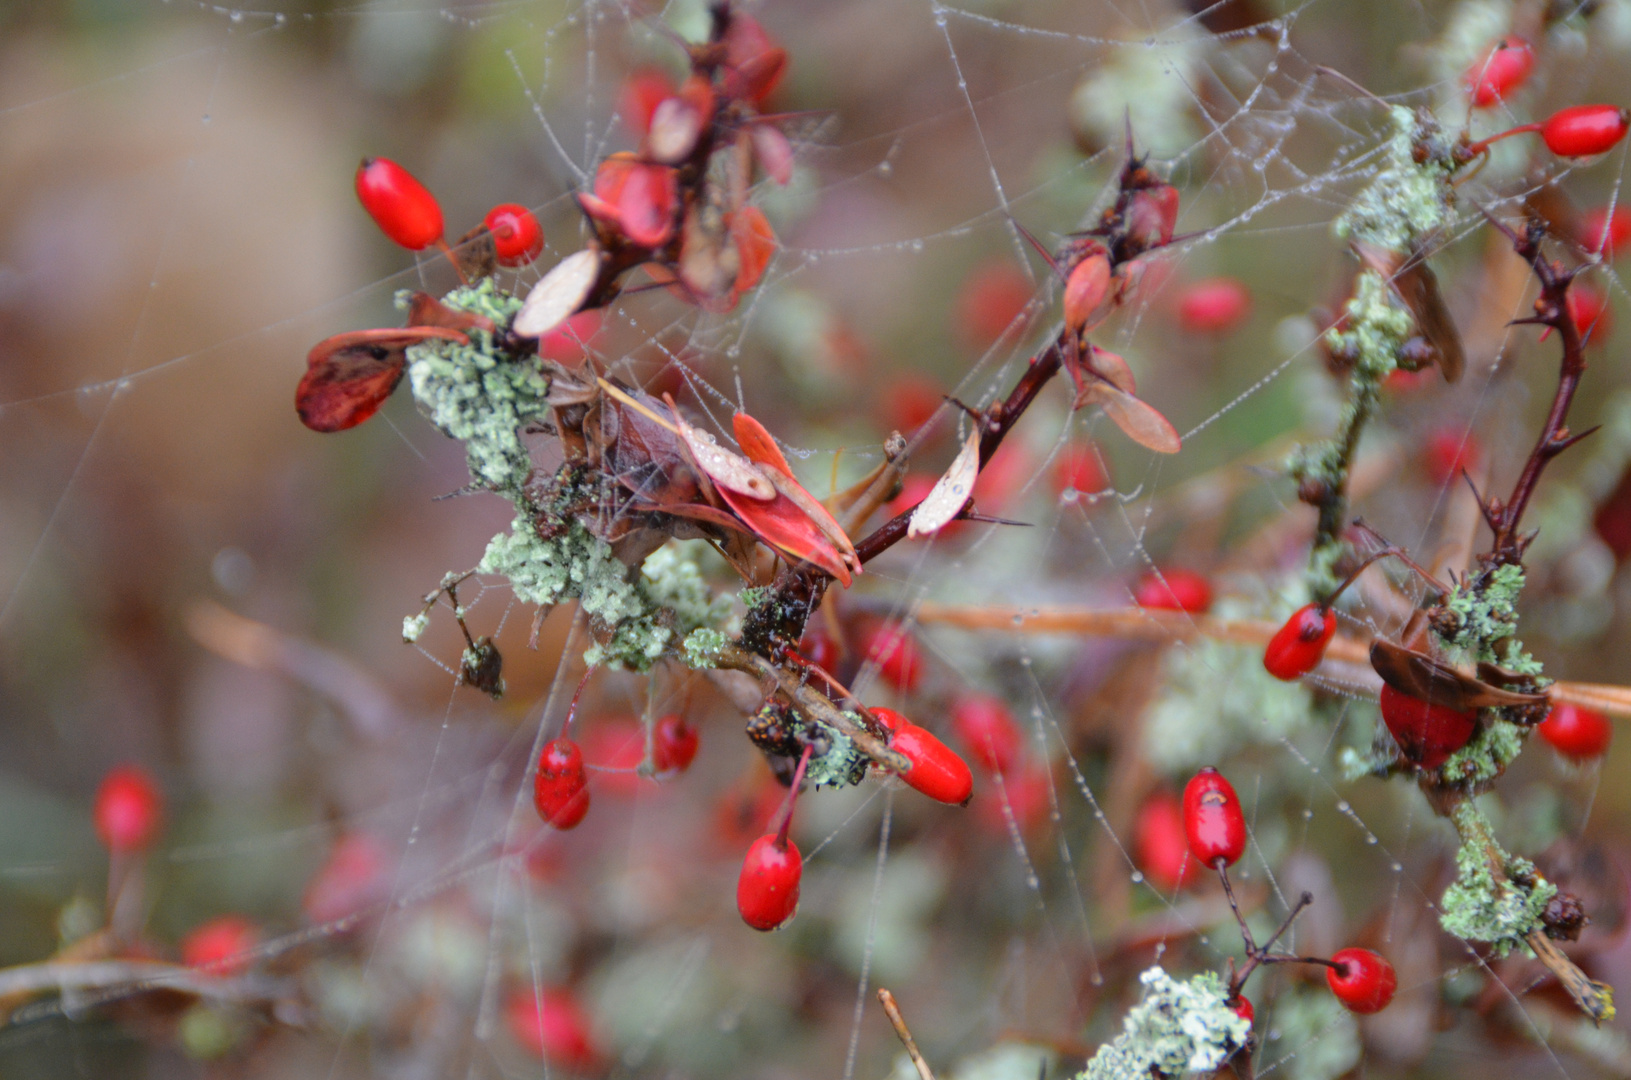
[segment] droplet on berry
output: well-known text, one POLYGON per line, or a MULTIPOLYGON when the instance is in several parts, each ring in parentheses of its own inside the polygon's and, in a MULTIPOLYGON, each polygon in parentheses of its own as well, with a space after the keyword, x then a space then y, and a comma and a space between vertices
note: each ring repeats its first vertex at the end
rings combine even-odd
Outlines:
POLYGON ((1476 711, 1463 711, 1411 697, 1384 683, 1378 700, 1384 721, 1406 760, 1424 770, 1436 769, 1472 738, 1476 725, 1476 711))
POLYGON ((93 823, 99 839, 113 853, 122 854, 146 849, 158 834, 163 815, 163 798, 156 781, 146 770, 136 765, 122 765, 114 768, 107 773, 98 788, 93 801, 93 823))
POLYGON ((1559 752, 1576 760, 1583 761, 1602 757, 1608 750, 1612 737, 1612 724, 1606 716, 1594 710, 1565 702, 1555 705, 1545 719, 1536 729, 1539 735, 1559 752))
POLYGON ((534 805, 541 819, 558 829, 567 830, 579 824, 587 813, 590 797, 587 789, 583 755, 577 744, 570 739, 560 738, 545 745, 540 756, 534 782, 534 805))
POLYGON ((541 254, 544 244, 543 232, 531 210, 518 204, 500 204, 490 209, 484 219, 484 224, 493 237, 497 260, 502 266, 513 267, 529 264, 541 254))
POLYGON ((1505 100, 1525 83, 1534 66, 1535 58, 1532 48, 1523 39, 1509 38, 1499 42, 1468 71, 1466 82, 1470 89, 1472 106, 1486 109, 1505 100))
POLYGON ((1183 796, 1183 825, 1190 852, 1204 867, 1230 866, 1239 859, 1246 847, 1247 833, 1244 814, 1234 788, 1214 767, 1209 766, 1201 769, 1187 784, 1183 796))
POLYGON ((749 926, 760 931, 772 931, 784 925, 796 914, 802 870, 802 857, 792 840, 766 833, 752 843, 744 860, 737 885, 737 902, 740 915, 749 926))
POLYGON ((1141 607, 1201 614, 1208 610, 1212 601, 1212 589, 1205 576, 1193 571, 1180 569, 1153 570, 1142 575, 1134 586, 1135 603, 1141 607))
POLYGON ((1328 983, 1333 993, 1342 1004, 1352 1012, 1363 1014, 1372 1014, 1385 1008, 1393 998, 1397 983, 1396 974, 1391 964, 1383 957, 1371 950, 1350 947, 1339 951, 1331 959, 1335 967, 1327 967, 1326 972, 1328 983))
POLYGON ((1621 140, 1631 128, 1626 110, 1607 104, 1573 106, 1554 113, 1541 125, 1541 135, 1547 146, 1553 153, 1563 157, 1586 157, 1605 153, 1621 140))
POLYGON ((1308 604, 1294 612, 1274 635, 1265 649, 1264 667, 1272 676, 1290 682, 1305 675, 1318 665, 1335 633, 1336 617, 1332 609, 1316 604, 1308 604))
POLYGON ((355 177, 355 190, 361 204, 389 239, 407 249, 417 251, 431 246, 441 239, 444 231, 442 213, 436 198, 403 167, 386 158, 363 158, 355 177))

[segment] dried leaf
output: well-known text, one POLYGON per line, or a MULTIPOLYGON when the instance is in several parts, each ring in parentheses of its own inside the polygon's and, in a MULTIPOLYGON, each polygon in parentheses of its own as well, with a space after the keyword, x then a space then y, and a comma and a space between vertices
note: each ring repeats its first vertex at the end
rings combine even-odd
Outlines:
POLYGON ((497 256, 495 240, 485 224, 478 224, 453 245, 455 259, 461 273, 467 282, 473 283, 492 276, 497 270, 497 256))
POLYGON ((719 445, 710 433, 698 429, 686 423, 676 410, 674 414, 675 425, 697 465, 720 488, 760 501, 773 500, 776 496, 776 491, 770 480, 748 460, 719 445))
POLYGON ((1088 357, 1086 362, 1089 369, 1111 383, 1126 394, 1137 395, 1136 384, 1132 371, 1124 358, 1119 355, 1090 344, 1088 357))
MULTIPOLYGON (((861 565, 852 543, 843 529, 822 503, 810 493, 789 473, 785 473, 759 465, 760 471, 769 479, 779 495, 791 501, 804 513, 831 544, 844 564, 856 574, 861 573, 861 565)), ((844 582, 847 587, 850 581, 844 576, 844 582)))
POLYGON ((492 333, 496 328, 492 320, 484 315, 449 306, 427 293, 420 291, 412 294, 408 314, 408 327, 437 327, 450 330, 463 331, 481 329, 492 333))
POLYGON ((732 289, 737 295, 757 286, 777 247, 777 240, 768 220, 761 209, 755 206, 743 206, 732 216, 731 233, 740 266, 732 289))
POLYGON ((406 365, 405 351, 410 345, 435 338, 467 343, 469 338, 455 330, 432 327, 412 327, 354 331, 335 335, 315 345, 308 355, 308 368, 296 390, 296 409, 303 423, 314 431, 333 432, 349 429, 369 419, 392 392, 403 375, 406 365))
POLYGON ((1426 262, 1426 253, 1418 248, 1407 255, 1366 244, 1355 244, 1355 250, 1366 266, 1384 276, 1414 318, 1418 328, 1436 353, 1439 366, 1447 382, 1457 382, 1465 367, 1465 355, 1459 334, 1438 286, 1436 276, 1426 262))
POLYGON ((1112 421, 1133 441, 1155 452, 1167 454, 1177 453, 1181 448, 1181 440, 1176 430, 1162 414, 1140 399, 1123 391, 1108 380, 1096 380, 1083 387, 1076 400, 1075 407, 1080 408, 1086 404, 1096 403, 1112 421))
POLYGON ((599 275, 601 256, 597 249, 587 248, 563 259, 531 290, 514 320, 512 329, 519 336, 537 338, 553 330, 580 309, 593 287, 599 275))
POLYGON ((1372 643, 1369 660, 1377 674, 1396 691, 1416 699, 1462 711, 1488 707, 1542 705, 1548 701, 1547 695, 1538 693, 1522 693, 1501 689, 1468 675, 1427 655, 1383 639, 1379 638, 1372 643))
POLYGON ((955 518, 972 496, 973 487, 979 471, 980 428, 976 424, 971 430, 962 448, 947 470, 914 510, 908 524, 907 537, 913 539, 936 533, 955 518))
POLYGON ((722 498, 760 540, 781 552, 792 561, 808 561, 828 573, 848 587, 852 580, 849 567, 834 545, 807 513, 784 494, 777 492, 776 497, 768 501, 758 501, 721 485, 718 489, 722 498))

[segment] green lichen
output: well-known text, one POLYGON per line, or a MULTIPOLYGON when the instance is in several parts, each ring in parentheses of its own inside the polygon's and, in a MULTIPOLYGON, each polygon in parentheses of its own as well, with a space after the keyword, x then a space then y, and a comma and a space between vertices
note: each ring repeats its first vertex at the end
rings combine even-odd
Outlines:
POLYGON ((1525 573, 1522 565, 1502 564, 1488 573, 1471 576, 1457 585, 1443 602, 1443 606, 1454 618, 1454 632, 1443 637, 1447 643, 1465 649, 1478 661, 1493 663, 1498 660, 1494 644, 1512 636, 1518 620, 1516 602, 1525 584, 1525 573))
POLYGON ((682 645, 682 655, 685 663, 693 669, 704 670, 716 667, 719 653, 730 641, 729 637, 721 631, 705 628, 695 630, 684 638, 682 645))
POLYGON ((1451 225, 1454 219, 1454 190, 1451 183, 1456 167, 1451 154, 1452 144, 1444 139, 1432 115, 1396 105, 1389 111, 1394 130, 1385 148, 1385 164, 1333 224, 1336 236, 1402 254, 1451 225))
POLYGON ((1362 1051, 1358 1025, 1353 1015, 1327 990, 1298 986, 1279 995, 1273 1002, 1271 1025, 1279 1033, 1276 1075, 1282 1074, 1289 1080, 1333 1080, 1346 1074, 1358 1064, 1362 1051))
POLYGON ((1557 890, 1555 885, 1543 878, 1529 860, 1509 855, 1496 843, 1491 825, 1471 799, 1456 806, 1451 816, 1463 841, 1457 853, 1457 878, 1442 896, 1440 922, 1445 930, 1468 942, 1488 943, 1497 957, 1503 957, 1522 944, 1529 933, 1543 928, 1542 914, 1557 890), (1498 880, 1494 868, 1499 864, 1503 880, 1498 880))
MULTIPOLYGON (((854 786, 864 779, 869 759, 856 746, 852 739, 841 732, 821 724, 822 733, 827 743, 827 750, 818 756, 813 753, 806 770, 806 778, 819 788, 828 786, 839 788, 854 786)), ((859 714, 846 712, 847 716, 858 726, 863 723, 859 714)))
POLYGON ((1499 718, 1495 710, 1489 710, 1480 729, 1469 742, 1449 758, 1439 770, 1445 783, 1463 785, 1470 789, 1493 780, 1518 756, 1524 745, 1527 730, 1519 725, 1499 718))
MULTIPOLYGON (((506 495, 519 503, 521 490, 533 470, 530 455, 520 434, 530 423, 545 416, 550 384, 534 358, 513 359, 496 347, 489 332, 470 330, 468 346, 440 339, 416 344, 407 350, 408 370, 413 395, 431 422, 446 434, 465 443, 469 471, 474 483, 506 495)), ((475 286, 457 289, 443 297, 444 304, 485 315, 503 326, 520 306, 520 300, 500 290, 489 277, 475 286)))
POLYGON ((404 643, 414 643, 421 637, 430 620, 430 614, 428 610, 413 616, 404 617, 402 635, 404 643))
POLYGON ((1152 1076, 1175 1077, 1190 1073, 1211 1073, 1244 1045, 1252 1026, 1226 1004, 1227 987, 1216 973, 1206 972, 1178 982, 1157 965, 1140 975, 1144 995, 1123 1020, 1123 1032, 1113 1042, 1102 1045, 1077 1080, 1150 1080, 1152 1076))

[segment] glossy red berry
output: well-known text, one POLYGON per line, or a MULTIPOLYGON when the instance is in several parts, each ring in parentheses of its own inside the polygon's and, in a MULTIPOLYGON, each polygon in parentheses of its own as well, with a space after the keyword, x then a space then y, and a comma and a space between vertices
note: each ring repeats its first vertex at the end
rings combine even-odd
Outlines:
POLYGON ((911 633, 898 625, 879 623, 864 633, 861 650, 867 662, 877 665, 879 676, 896 689, 906 693, 912 693, 919 684, 924 667, 919 646, 911 633))
POLYGON ((771 931, 783 926, 794 916, 798 903, 803 859, 792 840, 774 834, 765 834, 752 843, 744 860, 737 885, 737 904, 740 915, 749 926, 760 931, 771 931))
POLYGON ((542 253, 544 245, 543 231, 530 210, 518 204, 501 204, 492 208, 485 217, 484 224, 493 237, 498 262, 504 266, 513 267, 530 264, 542 253))
POLYGON ((442 212, 436 199, 419 181, 398 164, 385 158, 363 158, 355 177, 355 190, 361 204, 388 238, 407 249, 417 251, 431 246, 443 237, 444 230, 442 212))
POLYGON ((1243 995, 1237 995, 1226 1003, 1235 1013, 1239 1017, 1250 1024, 1254 1021, 1254 1009, 1250 1000, 1243 995))
POLYGON ((1525 83, 1534 67, 1535 57, 1532 48, 1521 39, 1511 38, 1499 42, 1469 70, 1466 79, 1473 107, 1487 108, 1505 100, 1525 83))
POLYGON ((1577 225, 1577 238, 1579 243, 1587 252, 1611 258, 1631 248, 1631 208, 1620 204, 1610 213, 1607 207, 1597 208, 1583 213, 1577 225))
POLYGON ((1291 681, 1309 673, 1318 665, 1335 633, 1337 622, 1334 610, 1312 602, 1295 611, 1273 636, 1265 649, 1264 667, 1272 675, 1280 680, 1291 681))
POLYGON ((256 926, 246 918, 236 915, 227 915, 213 919, 194 928, 181 942, 181 961, 188 967, 204 969, 208 974, 226 976, 239 974, 248 968, 253 959, 251 954, 259 942, 259 932, 256 926))
POLYGON ((1331 959, 1334 966, 1326 969, 1328 983, 1333 993, 1344 1006, 1354 1013, 1369 1014, 1380 1011, 1390 1003, 1396 990, 1397 980, 1393 967, 1385 958, 1371 950, 1356 948, 1346 948, 1336 953, 1331 959))
POLYGON ((1188 881, 1195 879, 1196 863, 1190 856, 1181 800, 1171 793, 1161 792, 1150 797, 1139 810, 1134 825, 1134 862, 1152 885, 1165 892, 1175 892, 1188 881))
POLYGON ((891 731, 889 746, 909 759, 913 767, 898 775, 910 786, 933 799, 953 805, 961 805, 969 801, 973 792, 972 773, 964 760, 932 734, 889 708, 873 708, 873 712, 891 731))
POLYGON ((1187 784, 1183 796, 1183 825, 1190 853, 1203 867, 1231 866, 1244 852, 1247 841, 1245 817, 1234 788, 1215 768, 1209 766, 1201 769, 1187 784))
POLYGON ((1089 494, 1102 491, 1110 485, 1097 451, 1089 444, 1072 444, 1060 451, 1054 462, 1053 485, 1056 494, 1061 494, 1068 489, 1089 494))
POLYGON ((699 737, 697 731, 689 725, 683 717, 671 714, 664 716, 657 721, 654 734, 654 762, 659 772, 684 771, 695 758, 699 747, 699 737))
POLYGON ((1135 603, 1141 607, 1201 614, 1208 610, 1212 601, 1212 589, 1205 576, 1187 569, 1169 569, 1162 571, 1150 571, 1141 576, 1135 585, 1134 592, 1135 603))
POLYGON ((1435 484, 1440 486, 1459 481, 1463 471, 1474 466, 1481 459, 1482 449, 1478 439, 1462 425, 1457 424, 1435 429, 1428 436, 1424 450, 1423 464, 1428 475, 1435 484))
POLYGON ((575 1072, 591 1072, 599 1066, 601 1058, 591 1033, 591 1021, 586 1011, 569 990, 557 988, 536 993, 530 988, 517 988, 508 998, 505 1008, 506 1024, 513 1038, 529 1052, 556 1067, 575 1072))
POLYGON ((534 805, 541 819, 559 830, 571 829, 582 821, 587 812, 590 801, 582 752, 576 743, 566 738, 559 738, 545 745, 540 756, 534 782, 534 805))
POLYGON ((1177 313, 1181 326, 1189 332, 1203 334, 1222 334, 1234 329, 1246 318, 1251 308, 1251 296, 1246 286, 1236 278, 1218 277, 1197 282, 1184 289, 1178 300, 1177 313))
POLYGON ((136 765, 122 765, 109 771, 97 789, 93 805, 93 823, 99 839, 113 853, 120 854, 144 850, 152 843, 160 828, 163 815, 163 798, 156 781, 147 771, 136 765))
POLYGON ((1612 723, 1600 712, 1565 702, 1555 705, 1545 719, 1536 729, 1539 735, 1561 753, 1576 760, 1588 760, 1602 757, 1608 750, 1612 737, 1612 723))
POLYGON ((1547 146, 1553 153, 1563 157, 1585 157, 1605 153, 1621 140, 1631 128, 1631 122, 1626 111, 1611 105, 1582 105, 1561 109, 1541 124, 1541 135, 1547 146))
POLYGON ((1411 697, 1384 683, 1379 700, 1381 713, 1384 721, 1406 760, 1425 770, 1436 769, 1472 738, 1476 724, 1476 712, 1459 710, 1411 697))
POLYGON ((952 729, 977 762, 988 770, 1006 773, 1011 771, 1019 757, 1023 746, 1023 735, 1004 702, 990 695, 970 694, 960 698, 952 707, 952 729))

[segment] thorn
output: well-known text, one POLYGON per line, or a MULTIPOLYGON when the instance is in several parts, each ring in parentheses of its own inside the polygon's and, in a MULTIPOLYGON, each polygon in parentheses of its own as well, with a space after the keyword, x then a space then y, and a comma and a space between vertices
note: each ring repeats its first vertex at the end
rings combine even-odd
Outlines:
POLYGON ((1559 454, 1601 429, 1602 425, 1595 425, 1590 428, 1577 434, 1567 435, 1559 441, 1554 441, 1550 453, 1559 454))
POLYGON ((1062 269, 1052 254, 1038 239, 1016 219, 1010 215, 1009 219, 1011 224, 1021 235, 1045 260, 1054 274, 1062 280, 1064 276, 1062 269))

